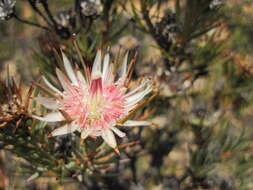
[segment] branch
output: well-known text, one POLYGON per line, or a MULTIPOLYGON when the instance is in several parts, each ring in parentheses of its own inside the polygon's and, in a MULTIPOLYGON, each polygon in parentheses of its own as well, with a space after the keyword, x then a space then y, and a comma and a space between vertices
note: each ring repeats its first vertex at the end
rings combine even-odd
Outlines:
POLYGON ((43 29, 47 31, 51 31, 48 27, 44 26, 41 25, 33 22, 31 22, 22 18, 21 18, 16 14, 14 14, 13 17, 20 22, 22 22, 22 23, 30 25, 36 27, 43 29))
POLYGON ((44 2, 42 2, 43 7, 46 12, 47 15, 53 24, 55 28, 56 26, 56 29, 58 25, 53 16, 51 13, 51 11, 49 9, 47 2, 42 1, 44 2))
POLYGON ((166 39, 165 41, 162 36, 158 35, 157 34, 156 30, 152 22, 151 21, 149 14, 149 12, 145 3, 143 2, 145 1, 141 1, 141 10, 143 18, 148 28, 151 35, 160 47, 167 51, 168 50, 169 50, 171 45, 166 43, 166 39))
POLYGON ((34 3, 29 0, 28 1, 29 3, 35 12, 39 14, 38 15, 42 17, 44 21, 49 25, 47 26, 52 26, 52 25, 48 20, 46 16, 38 9, 34 3))

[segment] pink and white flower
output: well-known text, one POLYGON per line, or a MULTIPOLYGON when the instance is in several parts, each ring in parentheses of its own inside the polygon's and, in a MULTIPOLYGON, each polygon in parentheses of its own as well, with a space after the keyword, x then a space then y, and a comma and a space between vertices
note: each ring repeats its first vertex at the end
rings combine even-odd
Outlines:
POLYGON ((138 104, 148 94, 152 91, 152 87, 148 80, 143 80, 139 86, 130 91, 125 87, 125 83, 128 78, 129 71, 127 64, 128 55, 125 56, 118 77, 113 72, 112 67, 110 64, 110 57, 108 53, 103 57, 100 49, 97 54, 91 71, 86 71, 84 76, 81 71, 73 69, 67 57, 63 54, 63 61, 67 76, 60 70, 56 68, 56 74, 63 89, 62 91, 53 86, 44 76, 43 79, 45 83, 59 98, 53 99, 54 98, 37 97, 36 100, 45 107, 53 111, 43 117, 35 116, 34 117, 42 121, 51 122, 67 121, 68 123, 54 130, 51 135, 53 136, 62 135, 76 131, 81 132, 81 138, 84 139, 89 136, 94 137, 101 136, 107 144, 113 148, 116 148, 117 144, 115 138, 114 133, 120 137, 124 137, 125 133, 120 130, 116 127, 119 123, 124 126, 145 126, 151 124, 146 121, 136 121, 128 120, 121 123, 138 104))

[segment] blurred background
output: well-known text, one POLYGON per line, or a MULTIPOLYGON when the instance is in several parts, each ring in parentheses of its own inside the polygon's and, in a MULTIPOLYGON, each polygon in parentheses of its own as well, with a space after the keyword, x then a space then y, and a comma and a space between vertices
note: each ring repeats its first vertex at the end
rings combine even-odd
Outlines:
POLYGON ((253 2, 246 0, 50 0, 0 0, 0 88, 0 189, 9 190, 68 190, 82 189, 137 190, 189 190, 193 189, 230 190, 253 189, 253 132, 252 128, 253 118, 253 63, 252 59, 253 47, 252 29, 253 18, 252 14, 253 2), (155 84, 154 92, 156 96, 132 116, 136 119, 145 119, 152 122, 152 126, 127 128, 121 129, 128 134, 124 139, 116 139, 122 148, 119 156, 108 148, 104 148, 100 140, 87 139, 85 144, 79 144, 79 134, 68 135, 53 139, 46 138, 54 126, 33 120, 30 115, 36 111, 45 112, 33 102, 31 97, 39 95, 39 90, 32 85, 32 81, 39 81, 42 73, 54 81, 55 67, 61 67, 57 55, 61 48, 72 62, 82 68, 81 59, 91 68, 96 52, 100 47, 105 53, 108 48, 118 67, 121 63, 122 57, 129 50, 129 61, 138 52, 137 63, 134 68, 133 81, 141 77, 151 77, 155 84), (31 101, 28 107, 25 101, 31 101))

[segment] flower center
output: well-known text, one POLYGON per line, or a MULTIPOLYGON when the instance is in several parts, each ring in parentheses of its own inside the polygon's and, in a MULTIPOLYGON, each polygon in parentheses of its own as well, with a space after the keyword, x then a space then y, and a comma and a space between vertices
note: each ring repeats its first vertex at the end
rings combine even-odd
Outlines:
POLYGON ((102 86, 101 78, 96 78, 98 79, 93 80, 88 88, 84 88, 75 86, 72 86, 69 90, 64 92, 65 97, 61 102, 62 107, 61 109, 65 111, 71 118, 77 122, 80 127, 90 128, 96 130, 100 130, 109 126, 116 123, 118 119, 120 119, 125 113, 124 108, 125 100, 122 96, 124 89, 121 87, 114 85, 108 85, 102 86))
POLYGON ((96 94, 92 96, 87 99, 84 99, 84 102, 85 100, 87 107, 87 111, 88 117, 92 122, 92 120, 96 120, 100 119, 103 112, 103 108, 105 103, 105 100, 102 94, 96 94))

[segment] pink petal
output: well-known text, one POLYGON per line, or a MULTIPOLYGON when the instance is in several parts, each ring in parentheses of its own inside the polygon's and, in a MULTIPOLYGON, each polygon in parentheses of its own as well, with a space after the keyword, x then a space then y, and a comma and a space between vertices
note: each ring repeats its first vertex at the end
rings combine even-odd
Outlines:
POLYGON ((98 78, 93 80, 92 79, 90 87, 90 91, 92 95, 97 94, 97 92, 102 92, 102 82, 101 78, 98 78))

